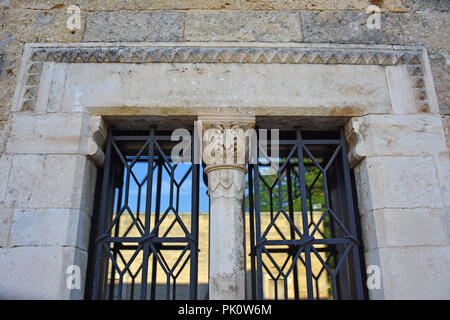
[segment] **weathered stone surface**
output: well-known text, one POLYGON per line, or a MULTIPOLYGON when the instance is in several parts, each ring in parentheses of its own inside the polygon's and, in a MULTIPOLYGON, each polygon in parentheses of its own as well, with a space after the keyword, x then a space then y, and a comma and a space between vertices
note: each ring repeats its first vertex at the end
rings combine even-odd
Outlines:
POLYGON ((413 12, 424 13, 430 13, 439 12, 450 11, 450 2, 446 0, 409 0, 408 3, 409 6, 413 12))
POLYGON ((444 12, 442 13, 434 13, 433 15, 420 13, 416 14, 410 14, 398 15, 401 17, 399 22, 402 26, 403 31, 405 35, 405 44, 426 45, 430 53, 446 52, 446 53, 450 52, 450 36, 448 32, 450 28, 450 12, 444 12))
POLYGON ((208 186, 209 184, 208 192, 211 198, 210 203, 210 219, 215 222, 210 224, 210 252, 209 275, 209 298, 212 300, 240 300, 245 299, 245 258, 244 235, 244 226, 242 206, 245 184, 245 170, 227 167, 215 170, 208 166, 208 186))
POLYGON ((304 42, 361 43, 397 44, 426 45, 432 53, 441 51, 448 52, 450 40, 448 40, 448 33, 444 31, 449 29, 449 17, 450 13, 420 14, 395 14, 386 12, 381 14, 381 29, 368 29, 366 24, 368 16, 365 12, 351 11, 321 12, 306 11, 302 11, 301 14, 304 42), (423 31, 428 29, 428 33, 423 31))
POLYGON ((447 115, 442 117, 444 131, 446 136, 447 143, 447 147, 449 148, 450 151, 450 115, 447 115))
POLYGON ((365 245, 365 251, 388 247, 427 246, 440 246, 446 244, 447 238, 445 227, 445 214, 443 209, 377 209, 363 216, 361 221, 363 236, 363 241, 365 245))
POLYGON ((243 203, 245 188, 246 164, 248 156, 246 150, 244 132, 250 128, 254 128, 255 122, 255 117, 229 116, 198 116, 201 123, 201 138, 205 143, 202 147, 202 159, 207 165, 205 171, 208 177, 208 194, 210 198, 210 218, 212 222, 209 226, 210 230, 209 245, 209 300, 245 300, 245 233, 243 203), (213 133, 213 138, 209 135, 213 133))
POLYGON ((8 120, 8 116, 10 115, 4 113, 4 108, 0 108, 0 154, 3 154, 6 147, 6 142, 8 134, 9 129, 8 120))
MULTIPOLYGON (((448 276, 450 272, 450 247, 414 246, 413 247, 397 248, 385 248, 373 250, 367 256, 371 261, 375 262, 378 256, 379 265, 381 269, 383 286, 382 290, 384 294, 383 298, 388 299, 448 299, 450 296, 450 280, 448 276)), ((369 291, 370 297, 376 297, 377 293, 369 291)))
POLYGON ((381 15, 381 29, 367 29, 367 19, 369 16, 365 12, 349 11, 325 12, 301 11, 302 28, 305 42, 355 43, 399 44, 404 43, 406 39, 403 31, 400 14, 393 14, 385 13, 381 15))
POLYGON ((300 20, 300 15, 298 12, 280 11, 273 12, 267 11, 233 11, 229 12, 205 11, 186 12, 185 23, 185 30, 184 37, 186 41, 257 41, 296 42, 302 41, 302 32, 300 20))
POLYGON ((389 93, 383 68, 379 66, 339 65, 237 64, 183 64, 179 63, 169 64, 158 63, 141 65, 133 64, 71 64, 68 70, 63 106, 67 110, 79 110, 86 106, 92 114, 113 115, 162 113, 191 114, 195 115, 199 112, 214 112, 225 107, 232 107, 259 115, 275 114, 280 115, 359 115, 367 113, 381 113, 390 111, 389 93), (103 90, 97 90, 100 85, 103 90))
MULTIPOLYGON (((169 1, 147 0, 126 0, 126 9, 129 10, 182 10, 192 9, 220 9, 222 4, 220 0, 177 0, 169 1)), ((232 3, 227 4, 232 6, 232 3)))
POLYGON ((10 172, 11 164, 11 156, 6 154, 4 154, 0 156, 0 206, 3 201, 4 201, 6 194, 7 185, 10 172))
POLYGON ((58 63, 54 65, 53 72, 51 76, 51 82, 50 86, 49 91, 47 106, 47 112, 71 111, 76 111, 74 110, 63 110, 62 105, 62 101, 64 96, 64 92, 66 83, 67 71, 69 64, 63 63, 58 63))
POLYGON ((411 87, 411 83, 415 81, 409 80, 411 79, 410 74, 408 71, 408 66, 404 65, 399 65, 395 66, 386 66, 385 70, 386 72, 386 77, 389 88, 390 96, 393 113, 397 114, 401 114, 416 113, 419 111, 415 102, 413 89, 411 87))
POLYGON ((361 215, 366 214, 372 210, 376 209, 391 208, 442 208, 443 204, 434 162, 431 157, 366 157, 355 169, 355 174, 357 186, 358 203, 361 215))
POLYGON ((443 200, 444 204, 447 208, 450 208, 450 152, 443 152, 436 155, 436 165, 438 170, 438 174, 441 190, 443 200))
POLYGON ((5 24, 4 31, 8 32, 14 35, 15 39, 21 42, 81 42, 85 23, 84 24, 85 16, 83 12, 81 15, 81 30, 77 30, 71 31, 67 26, 67 20, 69 16, 65 10, 51 10, 47 11, 15 9, 9 9, 7 15, 7 19, 5 24))
POLYGON ((93 196, 93 190, 89 190, 88 188, 93 179, 95 184, 95 168, 92 168, 92 164, 83 156, 57 155, 15 155, 12 161, 11 174, 15 178, 9 181, 7 189, 6 201, 7 207, 20 208, 69 208, 80 209, 87 213, 91 213, 92 198, 85 199, 93 196), (93 174, 93 178, 89 178, 93 174))
POLYGON ((9 245, 9 240, 12 221, 13 211, 13 209, 8 208, 4 208, 0 205, 0 249, 1 251, 1 247, 5 247, 9 245))
POLYGON ((11 0, 0 0, 0 8, 10 8, 8 7, 12 4, 11 3, 10 4, 11 0))
POLYGON ((414 115, 369 115, 358 118, 352 118, 347 126, 347 130, 355 130, 359 140, 355 145, 350 144, 351 157, 355 156, 353 152, 357 153, 359 157, 374 156, 431 155, 435 155, 440 152, 445 152, 447 149, 444 132, 440 115, 435 115, 418 114, 414 115))
POLYGON ((100 41, 123 42, 140 41, 181 41, 183 36, 183 31, 184 15, 179 12, 166 12, 162 11, 150 12, 115 11, 111 12, 95 12, 89 13, 87 20, 86 31, 83 38, 84 42, 100 41))
POLYGON ((15 209, 14 212, 11 230, 11 246, 55 246, 76 247, 87 251, 89 244, 90 217, 84 213, 77 210, 69 209, 15 209))
POLYGON ((0 275, 0 299, 82 299, 84 295, 84 286, 86 274, 87 258, 87 251, 69 247, 45 246, 28 246, 26 247, 19 247, 0 250, 0 268, 2 271, 0 275), (67 289, 67 279, 69 275, 66 269, 72 265, 76 265, 80 267, 81 271, 81 288, 71 290, 67 289))
POLYGON ((447 242, 450 243, 450 209, 446 209, 445 212, 445 223, 447 235, 447 242))
POLYGON ((439 59, 431 59, 430 63, 433 74, 434 84, 435 82, 436 93, 438 98, 440 110, 442 114, 450 114, 450 58, 445 59, 441 58, 439 59))
POLYGON ((8 33, 1 33, 4 37, 5 43, 4 41, 5 46, 0 51, 3 51, 3 55, 2 62, 0 66, 0 86, 3 90, 0 90, 0 106, 6 107, 8 109, 5 111, 9 112, 11 104, 11 101, 14 91, 16 85, 17 77, 19 70, 19 66, 23 51, 23 46, 20 42, 16 40, 12 34, 8 33))
MULTIPOLYGON (((276 0, 274 1, 264 0, 180 0, 165 1, 154 0, 80 0, 76 3, 84 10, 117 10, 126 8, 128 10, 164 10, 177 9, 181 10, 192 9, 245 10, 292 10, 297 9, 325 11, 326 10, 360 10, 365 11, 368 5, 368 1, 356 0, 342 0, 338 1, 320 0, 276 0)), ((28 9, 62 9, 70 5, 70 1, 58 0, 2 0, 12 2, 14 7, 28 9)), ((394 12, 406 12, 410 10, 408 4, 401 0, 385 0, 381 6, 384 9, 394 12)))
POLYGON ((51 154, 72 153, 78 154, 82 153, 82 143, 86 143, 89 127, 90 120, 88 115, 83 113, 55 113, 42 115, 38 115, 15 113, 11 122, 12 126, 6 149, 9 153, 51 154))
POLYGON ((384 275, 390 271, 381 269, 381 264, 380 249, 374 249, 376 250, 366 251, 364 255, 366 267, 368 268, 372 265, 372 268, 380 268, 379 272, 381 276, 379 280, 380 280, 380 288, 374 288, 368 291, 370 300, 382 300, 386 299, 385 296, 385 287, 384 283, 387 281, 384 279, 384 275))
POLYGON ((50 10, 52 9, 59 10, 67 9, 70 5, 76 5, 80 6, 81 10, 119 10, 124 8, 127 0, 79 0, 75 1, 67 0, 12 0, 12 3, 15 8, 29 9, 50 10))

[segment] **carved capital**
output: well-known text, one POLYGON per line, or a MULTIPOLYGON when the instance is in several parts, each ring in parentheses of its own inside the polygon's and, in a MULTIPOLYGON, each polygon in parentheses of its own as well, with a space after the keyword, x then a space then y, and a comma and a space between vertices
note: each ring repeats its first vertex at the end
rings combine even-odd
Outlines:
POLYGON ((228 164, 245 165, 248 160, 248 144, 246 132, 254 127, 255 123, 255 118, 251 116, 199 116, 199 134, 202 144, 202 158, 207 166, 228 164))
POLYGON ((105 123, 102 118, 103 117, 97 116, 93 116, 91 119, 89 135, 87 153, 87 157, 98 167, 102 167, 104 163, 105 157, 103 150, 104 145, 107 137, 107 127, 105 123))

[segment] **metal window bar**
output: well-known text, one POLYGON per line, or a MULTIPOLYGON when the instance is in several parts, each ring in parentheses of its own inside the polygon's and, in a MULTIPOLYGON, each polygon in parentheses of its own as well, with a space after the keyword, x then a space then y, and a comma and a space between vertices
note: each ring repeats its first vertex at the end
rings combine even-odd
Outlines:
POLYGON ((100 202, 96 206, 97 210, 91 247, 93 252, 90 257, 90 280, 88 296, 92 299, 154 299, 158 298, 157 289, 158 272, 162 272, 165 279, 165 299, 177 299, 177 280, 182 272, 189 272, 189 299, 197 299, 198 273, 199 174, 199 164, 185 164, 185 169, 177 179, 175 171, 181 167, 171 160, 172 143, 170 134, 158 133, 152 128, 149 132, 142 134, 127 134, 109 129, 106 145, 105 164, 102 174, 100 202), (180 190, 190 180, 191 184, 190 224, 182 219, 179 212, 180 202, 180 190), (178 227, 178 236, 172 236, 170 231, 178 227), (170 195, 165 198, 167 206, 163 207, 163 192, 170 195), (129 282, 124 293, 124 276, 129 282), (164 252, 172 252, 171 256, 173 261, 168 261, 168 255, 164 252), (163 180, 163 175, 169 176, 163 180))
MULTIPOLYGON (((278 299, 282 297, 286 299, 364 299, 361 262, 361 244, 356 223, 357 219, 354 205, 352 183, 348 164, 346 144, 343 130, 330 134, 331 138, 315 137, 309 133, 306 139, 298 128, 295 132, 283 132, 280 136, 286 137, 280 141, 280 164, 276 174, 268 175, 263 174, 269 165, 259 162, 249 166, 248 183, 249 187, 248 202, 250 225, 251 292, 254 299, 278 299), (318 205, 314 201, 323 202, 323 209, 318 205), (269 283, 273 290, 263 284, 269 283)), ((269 152, 271 142, 267 141, 269 152)))

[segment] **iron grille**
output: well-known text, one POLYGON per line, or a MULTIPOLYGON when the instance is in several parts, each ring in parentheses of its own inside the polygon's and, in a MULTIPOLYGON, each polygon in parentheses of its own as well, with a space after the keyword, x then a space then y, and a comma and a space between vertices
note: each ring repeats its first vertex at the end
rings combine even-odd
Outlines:
POLYGON ((101 182, 99 202, 94 216, 96 217, 91 248, 91 279, 87 294, 92 299, 154 299, 158 298, 177 299, 177 279, 183 273, 189 284, 181 298, 197 299, 199 193, 199 165, 191 164, 175 164, 171 156, 171 150, 174 144, 169 133, 156 133, 153 129, 144 135, 125 133, 109 130, 106 144, 105 161, 101 182), (180 203, 180 193, 182 189, 191 194, 189 203, 180 203), (165 280, 165 285, 157 284, 161 279, 165 280), (185 208, 183 217, 181 217, 181 208, 185 208), (168 256, 173 260, 168 262, 168 256))
MULTIPOLYGON (((251 283, 251 297, 258 299, 363 299, 365 295, 362 284, 361 245, 359 238, 358 219, 352 194, 352 181, 347 159, 346 143, 343 132, 315 134, 298 131, 292 132, 280 132, 279 155, 279 169, 272 173, 267 171, 270 164, 265 164, 260 161, 256 164, 249 165, 247 205, 249 211, 251 283)), ((270 152, 271 140, 259 144, 266 143, 270 152)))

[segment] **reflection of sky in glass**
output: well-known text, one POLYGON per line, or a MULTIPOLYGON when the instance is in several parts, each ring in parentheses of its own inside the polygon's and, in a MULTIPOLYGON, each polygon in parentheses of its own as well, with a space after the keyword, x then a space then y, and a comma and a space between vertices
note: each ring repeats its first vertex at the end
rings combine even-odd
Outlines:
MULTIPOLYGON (((182 181, 187 172, 187 176, 178 188, 173 183, 173 191, 172 204, 173 208, 179 212, 191 212, 192 182, 192 171, 189 172, 191 164, 180 163, 176 168, 174 174, 174 179, 178 184, 182 181), (177 188, 178 190, 178 200, 177 197, 177 188)), ((131 168, 136 178, 135 180, 131 174, 128 198, 128 205, 133 212, 145 213, 145 207, 147 187, 146 178, 148 168, 146 162, 138 162, 131 168)), ((162 173, 160 213, 164 213, 170 205, 170 174, 163 166, 162 173)), ((200 183, 199 206, 199 212, 209 212, 209 200, 207 194, 207 188, 203 182, 202 175, 200 173, 199 185, 200 183)), ((157 166, 153 171, 152 202, 152 212, 155 212, 157 185, 157 166)), ((124 185, 126 182, 127 171, 125 169, 124 178, 124 185)), ((123 205, 124 203, 126 194, 123 194, 122 199, 123 205)))

